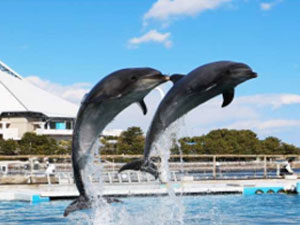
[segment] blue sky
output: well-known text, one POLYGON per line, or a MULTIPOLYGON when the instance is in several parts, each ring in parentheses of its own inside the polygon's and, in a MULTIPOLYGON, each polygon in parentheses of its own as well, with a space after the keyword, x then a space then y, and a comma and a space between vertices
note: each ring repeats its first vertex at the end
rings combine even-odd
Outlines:
MULTIPOLYGON (((250 128, 257 132, 261 138, 272 135, 300 146, 300 92, 299 88, 300 78, 300 16, 299 12, 300 1, 286 0, 151 0, 144 1, 132 0, 121 0, 109 1, 99 0, 0 0, 0 59, 30 81, 77 104, 82 95, 104 76, 115 70, 126 67, 151 66, 165 73, 186 73, 205 63, 220 60, 233 60, 247 63, 259 74, 259 78, 245 83, 237 88, 236 100, 226 110, 219 109, 221 99, 215 99, 186 116, 186 127, 193 131, 190 135, 208 132, 211 129, 226 127, 241 129, 250 128)), ((140 117, 135 121, 127 121, 128 115, 140 114, 139 109, 133 107, 117 118, 111 127, 124 129, 131 125, 140 125, 146 130, 157 104, 157 96, 153 93, 148 100, 153 108, 147 117, 140 117)), ((170 86, 164 85, 165 90, 170 86)))

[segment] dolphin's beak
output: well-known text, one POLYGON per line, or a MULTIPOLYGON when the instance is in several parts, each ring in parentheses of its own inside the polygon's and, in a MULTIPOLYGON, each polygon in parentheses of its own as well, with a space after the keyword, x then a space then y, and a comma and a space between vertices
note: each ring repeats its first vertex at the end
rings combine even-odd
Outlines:
POLYGON ((154 75, 148 78, 153 79, 157 79, 163 81, 163 82, 171 80, 169 79, 171 78, 167 75, 163 74, 158 74, 154 75))
POLYGON ((257 78, 258 76, 256 72, 251 72, 251 78, 257 78))

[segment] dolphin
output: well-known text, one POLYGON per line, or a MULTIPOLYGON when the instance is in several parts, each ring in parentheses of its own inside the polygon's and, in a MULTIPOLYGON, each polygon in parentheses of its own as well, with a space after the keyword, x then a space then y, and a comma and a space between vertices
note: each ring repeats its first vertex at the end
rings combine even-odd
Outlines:
POLYGON ((156 165, 149 159, 153 145, 167 128, 171 124, 178 119, 199 105, 220 94, 223 94, 223 102, 222 107, 229 105, 232 101, 234 97, 234 88, 239 84, 249 79, 257 77, 257 74, 247 65, 243 63, 228 61, 218 61, 201 66, 195 69, 186 75, 174 74, 170 78, 174 85, 168 92, 159 105, 151 123, 150 127, 147 133, 145 142, 143 159, 139 159, 124 165, 119 171, 120 172, 131 169, 132 170, 141 170, 152 174, 156 179, 159 176, 156 165))
MULTIPOLYGON (((65 216, 74 211, 82 209, 90 208, 92 200, 87 195, 85 185, 83 181, 84 171, 88 162, 88 159, 92 153, 92 148, 101 133, 108 123, 112 121, 114 117, 131 104, 137 102, 141 107, 144 114, 148 113, 144 98, 152 89, 169 80, 169 76, 165 76, 159 71, 152 68, 129 68, 125 69, 119 70, 110 74, 96 84, 88 94, 84 98, 78 112, 72 139, 72 163, 75 182, 77 188, 79 192, 80 196, 65 209, 64 216, 65 216)), ((112 201, 108 198, 108 202, 112 201)))

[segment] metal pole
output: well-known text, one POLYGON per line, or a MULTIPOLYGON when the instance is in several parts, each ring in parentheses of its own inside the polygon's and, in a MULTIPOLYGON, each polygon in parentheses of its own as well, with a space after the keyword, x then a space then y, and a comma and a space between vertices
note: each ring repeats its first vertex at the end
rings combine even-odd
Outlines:
POLYGON ((33 183, 33 169, 34 163, 33 162, 33 158, 29 158, 30 164, 30 183, 33 183))
POLYGON ((213 156, 213 178, 216 179, 216 156, 213 156))
POLYGON ((264 178, 267 178, 267 158, 268 157, 264 156, 264 178))
POLYGON ((278 162, 277 167, 276 173, 277 177, 280 177, 280 164, 278 162))

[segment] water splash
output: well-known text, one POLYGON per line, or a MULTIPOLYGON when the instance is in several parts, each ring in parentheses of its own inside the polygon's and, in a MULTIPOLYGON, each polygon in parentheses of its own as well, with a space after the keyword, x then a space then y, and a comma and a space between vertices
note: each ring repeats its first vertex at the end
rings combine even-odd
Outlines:
MULTIPOLYGON (((171 182, 170 176, 169 163, 168 163, 171 154, 170 150, 174 143, 176 143, 178 132, 183 123, 183 120, 179 120, 173 124, 166 130, 157 143, 154 144, 155 149, 159 154, 161 158, 161 165, 160 170, 168 191, 168 197, 158 198, 153 198, 155 203, 152 202, 146 209, 150 209, 143 212, 137 209, 137 212, 128 210, 125 203, 131 200, 125 199, 123 204, 108 204, 103 197, 104 188, 104 184, 102 176, 103 171, 103 167, 100 156, 99 149, 101 144, 98 140, 92 147, 92 153, 89 158, 85 171, 84 182, 88 196, 92 199, 92 209, 85 212, 80 212, 81 217, 85 220, 87 225, 128 225, 132 224, 155 225, 183 225, 184 223, 185 208, 183 204, 183 200, 177 196, 171 182)), ((143 201, 143 209, 147 203, 147 202, 143 201)))
POLYGON ((101 174, 103 170, 103 167, 101 161, 101 156, 99 150, 101 146, 100 140, 96 140, 94 144, 91 149, 91 153, 89 157, 84 171, 85 175, 83 179, 84 179, 84 183, 86 187, 86 189, 87 195, 93 199, 96 199, 98 196, 100 200, 103 194, 103 182, 101 174))
POLYGON ((178 138, 180 134, 181 128, 185 126, 185 122, 184 117, 182 117, 169 126, 160 137, 158 141, 157 141, 153 144, 154 148, 154 149, 153 153, 159 155, 161 159, 160 173, 160 177, 163 183, 168 183, 170 180, 170 176, 169 161, 171 154, 171 148, 174 147, 177 142, 178 138))
POLYGON ((87 214, 86 220, 87 224, 99 224, 108 225, 113 224, 110 219, 113 218, 113 213, 112 209, 103 197, 104 185, 102 175, 103 169, 103 165, 101 161, 101 155, 99 150, 102 144, 98 139, 94 144, 91 149, 91 153, 88 159, 87 165, 84 171, 85 175, 83 177, 87 195, 92 201, 92 208, 87 214))
POLYGON ((183 152, 181 146, 181 145, 177 140, 177 144, 179 148, 178 147, 180 159, 180 173, 183 174, 184 174, 185 170, 184 172, 184 167, 183 152))
POLYGON ((170 211, 165 215, 170 215, 172 218, 165 218, 165 221, 170 221, 165 224, 184 224, 184 221, 183 221, 185 209, 181 198, 176 196, 176 194, 171 182, 171 177, 169 165, 169 161, 171 154, 171 148, 175 145, 177 140, 180 133, 180 129, 184 126, 185 122, 183 117, 175 122, 176 123, 171 124, 161 136, 159 140, 154 143, 154 153, 158 153, 161 159, 160 172, 160 176, 161 182, 166 183, 167 188, 169 197, 168 200, 161 204, 161 207, 166 207, 170 211))

